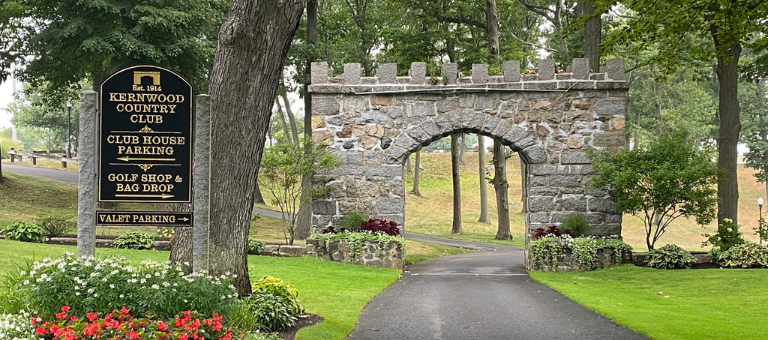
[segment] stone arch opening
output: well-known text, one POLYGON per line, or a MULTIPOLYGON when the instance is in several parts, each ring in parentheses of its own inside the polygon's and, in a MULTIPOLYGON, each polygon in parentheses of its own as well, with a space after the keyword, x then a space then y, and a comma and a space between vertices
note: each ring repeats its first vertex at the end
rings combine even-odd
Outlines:
POLYGON ((592 148, 619 148, 625 145, 624 130, 627 85, 624 79, 623 60, 608 60, 604 73, 590 73, 586 59, 576 58, 568 73, 555 73, 554 60, 540 60, 538 73, 521 75, 519 62, 504 62, 502 76, 489 76, 487 64, 474 64, 470 77, 459 78, 457 64, 443 64, 443 77, 426 78, 426 63, 413 63, 407 77, 397 77, 396 64, 380 64, 377 77, 361 77, 361 64, 346 64, 342 76, 333 77, 327 63, 313 63, 311 84, 313 139, 341 157, 343 164, 338 168, 315 175, 315 183, 327 187, 325 195, 313 202, 313 223, 319 227, 329 226, 351 210, 365 210, 373 217, 391 220, 403 225, 405 221, 405 196, 403 164, 408 155, 435 140, 457 132, 476 133, 498 139, 518 153, 526 164, 524 178, 524 202, 527 242, 536 228, 560 223, 571 214, 580 213, 591 223, 595 235, 621 235, 621 215, 616 212, 607 192, 591 188, 592 168, 585 151, 592 148))

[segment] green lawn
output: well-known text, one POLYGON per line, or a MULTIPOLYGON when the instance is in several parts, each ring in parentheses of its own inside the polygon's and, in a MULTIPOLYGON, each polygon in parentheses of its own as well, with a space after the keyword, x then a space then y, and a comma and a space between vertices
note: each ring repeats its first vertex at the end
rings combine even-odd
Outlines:
MULTIPOLYGON (((249 256, 249 268, 252 282, 265 274, 279 277, 297 286, 308 312, 324 317, 324 321, 317 325, 301 330, 297 336, 298 340, 324 339, 344 339, 353 328, 362 309, 373 297, 399 278, 401 271, 391 269, 371 268, 325 261, 309 257, 288 258, 249 256)), ((24 243, 0 240, 0 276, 14 270, 14 264, 22 264, 28 260, 60 255, 65 251, 75 252, 75 247, 24 243)), ((134 262, 150 259, 161 261, 167 260, 169 252, 123 250, 111 249, 97 249, 97 256, 123 256, 134 262)))
POLYGON ((768 333, 765 328, 768 311, 768 270, 734 269, 661 270, 624 265, 616 268, 589 272, 568 273, 530 272, 532 278, 551 287, 583 305, 600 313, 625 326, 659 340, 670 339, 751 339, 766 338, 768 333))

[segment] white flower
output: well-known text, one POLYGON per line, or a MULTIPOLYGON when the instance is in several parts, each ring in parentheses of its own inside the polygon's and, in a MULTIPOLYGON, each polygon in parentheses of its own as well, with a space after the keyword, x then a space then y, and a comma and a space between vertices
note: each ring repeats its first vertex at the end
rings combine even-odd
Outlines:
POLYGON ((115 285, 114 284, 110 284, 109 286, 111 289, 115 289, 115 285))
POLYGON ((119 296, 120 299, 123 299, 124 297, 123 293, 122 295, 121 293, 119 296))
POLYGON ((80 294, 79 290, 78 292, 75 292, 76 297, 77 296, 81 295, 80 294))
POLYGON ((156 290, 160 288, 159 287, 157 284, 153 284, 151 287, 151 288, 156 290))
POLYGON ((29 285, 30 281, 29 283, 29 280, 25 280, 23 283, 24 286, 29 285))

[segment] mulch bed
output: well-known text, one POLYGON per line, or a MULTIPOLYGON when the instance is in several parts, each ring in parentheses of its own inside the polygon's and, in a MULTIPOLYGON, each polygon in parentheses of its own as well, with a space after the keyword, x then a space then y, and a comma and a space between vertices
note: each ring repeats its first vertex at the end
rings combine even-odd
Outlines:
POLYGON ((281 331, 275 332, 281 340, 294 340, 297 332, 301 329, 307 327, 314 325, 322 321, 324 319, 317 315, 308 314, 307 316, 299 317, 295 325, 292 327, 281 331))

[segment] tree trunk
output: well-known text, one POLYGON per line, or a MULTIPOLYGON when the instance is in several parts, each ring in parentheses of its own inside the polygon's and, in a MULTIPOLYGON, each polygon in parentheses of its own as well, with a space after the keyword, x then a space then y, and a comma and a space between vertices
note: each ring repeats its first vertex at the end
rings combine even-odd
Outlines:
POLYGON ((420 167, 420 151, 421 150, 417 151, 415 155, 414 174, 413 187, 411 193, 412 193, 417 196, 422 197, 419 190, 420 167))
POLYGON ((277 106, 277 112, 274 114, 279 117, 282 128, 284 133, 284 137, 286 141, 293 143, 297 141, 292 140, 290 131, 289 130, 285 117, 283 113, 282 106, 278 98, 275 98, 275 102, 277 106))
POLYGON ((480 215, 478 221, 480 223, 490 224, 487 191, 486 168, 486 164, 485 153, 486 153, 484 137, 478 134, 478 168, 479 176, 480 198, 480 215))
MULTIPOLYGON (((600 72, 600 55, 599 46, 601 42, 601 24, 602 24, 600 16, 596 16, 587 21, 584 31, 584 51, 585 55, 584 57, 589 59, 590 69, 594 72, 600 72)), ((586 16, 594 14, 595 10, 593 0, 579 0, 578 6, 579 10, 579 16, 586 16)))
MULTIPOLYGON (((718 167, 723 170, 723 177, 718 183, 718 223, 721 224, 725 218, 733 219, 733 223, 738 223, 738 201, 739 197, 737 173, 737 147, 741 128, 740 119, 740 108, 738 100, 738 63, 741 50, 741 45, 737 42, 728 44, 730 54, 728 60, 722 56, 718 56, 716 71, 719 85, 719 104, 718 167)), ((713 33, 716 47, 720 47, 717 36, 713 33)))
POLYGON ((465 135, 467 134, 461 133, 459 137, 459 143, 458 148, 459 160, 460 164, 464 165, 464 161, 465 149, 466 149, 465 144, 465 135))
POLYGON ((290 126, 291 134, 295 144, 300 147, 303 143, 300 141, 297 128, 296 119, 289 102, 286 91, 281 95, 283 100, 284 105, 288 118, 290 126))
POLYGON ((498 230, 495 238, 499 240, 511 240, 512 236, 510 232, 508 193, 508 183, 506 177, 506 159, 505 146, 498 140, 494 140, 493 151, 494 175, 493 183, 496 195, 498 222, 498 230))
POLYGON ((299 209, 296 216, 295 237, 297 239, 304 240, 308 238, 312 231, 312 211, 311 190, 312 176, 310 175, 302 178, 301 186, 302 194, 302 198, 299 204, 299 209))
POLYGON ((409 156, 406 159, 405 166, 407 173, 412 173, 412 168, 410 159, 411 157, 411 155, 407 155, 409 156))
MULTIPOLYGON (((191 271, 193 260, 193 228, 182 227, 184 228, 174 228, 174 234, 171 241, 171 249, 169 257, 169 262, 176 264, 187 264, 190 271, 191 271)), ((186 212, 193 211, 192 204, 176 204, 160 203, 156 205, 158 211, 173 211, 186 212)))
MULTIPOLYGON (((313 175, 311 172, 307 177, 302 179, 302 194, 305 199, 300 204, 299 211, 297 216, 296 237, 301 239, 305 239, 309 237, 312 231, 312 205, 311 188, 313 175)), ((307 39, 309 44, 313 47, 317 42, 318 5, 317 0, 309 0, 307 3, 307 39)), ((312 133, 311 106, 311 95, 308 90, 309 82, 305 82, 304 87, 304 133, 307 138, 311 137, 312 133)), ((311 64, 315 59, 313 48, 307 60, 306 67, 307 74, 311 74, 311 64)))
POLYGON ((455 134, 451 136, 451 155, 452 175, 453 197, 453 211, 452 234, 462 234, 461 209, 460 179, 459 169, 460 161, 459 153, 458 136, 455 134))
POLYGON ((489 47, 489 61, 498 58, 500 53, 499 42, 499 24, 497 8, 496 4, 496 0, 486 0, 486 30, 489 47))
POLYGON ((256 181, 272 106, 279 83, 285 57, 290 46, 304 8, 304 0, 233 0, 228 15, 219 32, 217 51, 210 75, 209 93, 212 98, 211 145, 217 152, 211 154, 210 215, 211 230, 210 243, 211 275, 221 275, 228 272, 237 275, 235 286, 240 296, 250 295, 251 289, 247 264, 247 245, 256 181))
POLYGON ((266 203, 261 192, 260 187, 258 183, 258 177, 257 175, 256 187, 255 185, 254 202, 256 204, 266 204, 266 203))

